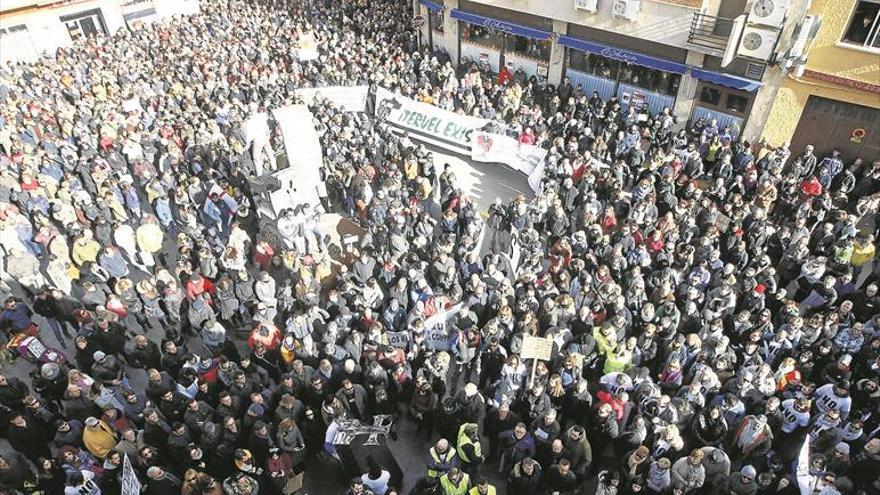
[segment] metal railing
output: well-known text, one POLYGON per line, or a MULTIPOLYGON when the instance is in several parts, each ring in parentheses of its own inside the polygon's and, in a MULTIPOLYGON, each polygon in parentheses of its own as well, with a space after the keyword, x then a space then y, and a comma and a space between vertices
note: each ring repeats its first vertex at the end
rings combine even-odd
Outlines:
POLYGON ((707 15, 700 13, 694 13, 691 22, 687 43, 691 48, 702 53, 713 55, 718 55, 723 54, 729 38, 733 24, 733 19, 707 15))

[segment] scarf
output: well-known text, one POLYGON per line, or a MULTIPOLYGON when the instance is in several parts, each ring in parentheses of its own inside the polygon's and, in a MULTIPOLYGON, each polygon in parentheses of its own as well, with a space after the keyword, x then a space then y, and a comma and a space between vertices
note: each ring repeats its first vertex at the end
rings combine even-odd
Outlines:
POLYGON ((655 462, 651 464, 648 475, 647 486, 653 490, 658 491, 662 491, 670 482, 670 469, 661 469, 658 464, 655 462))
POLYGON ((758 424, 757 420, 752 419, 742 429, 737 445, 741 448, 745 449, 750 447, 752 443, 756 441, 763 433, 765 424, 758 424))

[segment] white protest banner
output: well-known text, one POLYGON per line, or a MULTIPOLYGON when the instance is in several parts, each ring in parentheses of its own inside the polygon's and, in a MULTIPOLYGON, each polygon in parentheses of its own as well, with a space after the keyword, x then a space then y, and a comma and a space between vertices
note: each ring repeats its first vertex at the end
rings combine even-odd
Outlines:
POLYGON ((137 477, 127 454, 124 454, 124 462, 121 483, 121 495, 140 495, 141 489, 141 484, 137 477))
POLYGON ((320 175, 320 168, 323 163, 322 150, 317 132, 313 124, 313 116, 306 105, 290 105, 273 110, 273 114, 281 130, 288 159, 289 167, 272 174, 281 182, 280 190, 272 191, 270 198, 276 213, 283 209, 306 203, 313 205, 319 204, 319 189, 323 184, 320 175))
POLYGON ((338 108, 343 109, 349 112, 364 112, 366 109, 367 98, 369 86, 353 86, 349 87, 341 86, 332 86, 330 87, 308 88, 300 88, 295 91, 297 95, 301 97, 306 105, 311 105, 316 95, 320 96, 331 103, 338 108))
POLYGON ((407 131, 413 139, 424 141, 456 152, 470 156, 472 136, 474 132, 487 124, 486 120, 454 113, 429 104, 419 102, 403 96, 395 94, 382 88, 378 88, 376 96, 376 115, 398 130, 407 131))
POLYGON ((403 331, 405 332, 386 332, 389 340, 389 345, 396 347, 406 347, 410 340, 410 336, 409 332, 403 331))
POLYGON ((309 32, 308 33, 304 33, 299 37, 297 53, 299 60, 304 61, 316 60, 319 56, 317 48, 317 43, 313 33, 309 32))
POLYGON ((428 345, 436 350, 449 350, 450 346, 450 336, 447 329, 449 320, 461 311, 464 304, 460 303, 445 310, 440 311, 425 320, 425 340, 428 345))
POLYGON ((547 154, 547 150, 537 146, 520 143, 517 139, 501 134, 476 131, 473 135, 471 153, 471 157, 474 161, 503 163, 529 176, 545 158, 547 154))
POLYGON ((544 177, 545 166, 546 162, 542 160, 538 165, 529 175, 527 179, 528 183, 535 193, 540 192, 543 177, 544 177))
MULTIPOLYGON (((274 160, 273 154, 270 144, 270 128, 268 122, 268 114, 264 112, 252 114, 243 124, 242 129, 246 141, 245 146, 251 148, 252 152, 252 156, 257 176, 263 175, 264 170, 263 166, 264 152, 274 160)), ((272 163, 269 165, 270 170, 274 170, 276 164, 272 163)))

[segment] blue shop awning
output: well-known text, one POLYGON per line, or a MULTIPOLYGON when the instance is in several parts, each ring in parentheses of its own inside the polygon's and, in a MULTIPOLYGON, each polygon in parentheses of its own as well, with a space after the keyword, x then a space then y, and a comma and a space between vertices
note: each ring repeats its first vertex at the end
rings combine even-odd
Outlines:
POLYGON ((707 71, 695 68, 691 68, 691 73, 694 78, 731 88, 751 92, 756 92, 762 85, 760 82, 735 76, 707 71))
POLYGON ((534 39, 543 40, 549 39, 552 35, 552 32, 542 30, 524 26, 509 22, 486 17, 475 14, 462 11, 454 8, 451 12, 451 17, 458 20, 500 31, 534 39))
POLYGON ((684 64, 626 50, 576 38, 564 35, 559 37, 558 44, 577 50, 592 53, 616 60, 622 61, 632 64, 678 74, 684 74, 687 70, 687 66, 684 64))
POLYGON ((442 5, 432 1, 428 0, 419 0, 419 3, 424 6, 430 11, 437 11, 442 9, 443 7, 442 5))

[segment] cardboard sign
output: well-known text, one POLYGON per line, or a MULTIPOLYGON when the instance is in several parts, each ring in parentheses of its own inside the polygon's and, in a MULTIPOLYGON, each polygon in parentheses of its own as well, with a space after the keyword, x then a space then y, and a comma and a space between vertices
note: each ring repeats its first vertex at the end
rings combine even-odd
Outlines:
POLYGON ((386 332, 389 340, 389 345, 396 347, 403 348, 407 346, 410 340, 410 336, 408 332, 386 332))
POLYGON ((522 359, 535 359, 548 361, 552 357, 553 347, 553 343, 552 339, 542 338, 526 335, 523 340, 521 355, 522 359))
POLYGON ((425 340, 428 346, 436 350, 442 350, 446 351, 450 349, 450 336, 447 329, 449 320, 461 311, 463 305, 460 303, 446 310, 439 312, 425 320, 425 340))

